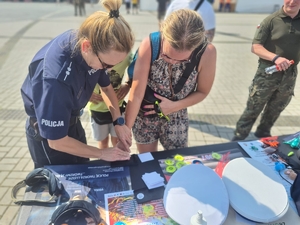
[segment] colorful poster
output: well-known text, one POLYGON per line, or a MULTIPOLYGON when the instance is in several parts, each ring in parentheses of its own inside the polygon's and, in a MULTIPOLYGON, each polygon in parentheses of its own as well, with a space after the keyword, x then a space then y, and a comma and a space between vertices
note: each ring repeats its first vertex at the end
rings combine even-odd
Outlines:
POLYGON ((141 204, 137 203, 134 197, 133 191, 128 191, 120 192, 105 194, 106 216, 106 221, 108 225, 122 224, 131 225, 178 225, 170 218, 169 218, 164 208, 162 199, 154 200, 141 204))
POLYGON ((104 194, 109 193, 120 191, 131 190, 131 185, 129 169, 128 167, 118 167, 100 166, 89 164, 83 164, 81 165, 45 166, 45 168, 49 169, 59 178, 62 183, 67 194, 70 199, 76 198, 83 199, 87 199, 95 205, 97 206, 104 207, 104 194))

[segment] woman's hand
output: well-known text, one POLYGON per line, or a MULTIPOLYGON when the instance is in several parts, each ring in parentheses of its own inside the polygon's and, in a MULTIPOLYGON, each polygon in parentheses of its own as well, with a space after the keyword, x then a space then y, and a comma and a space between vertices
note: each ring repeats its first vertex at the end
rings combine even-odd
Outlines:
POLYGON ((103 99, 101 95, 102 94, 97 94, 94 92, 93 92, 89 100, 91 102, 95 104, 96 104, 103 101, 103 99))
POLYGON ((129 147, 132 145, 132 137, 131 130, 125 125, 119 126, 121 125, 115 125, 115 131, 119 140, 122 143, 116 146, 120 146, 122 149, 123 150, 127 152, 131 152, 130 151, 129 147))
POLYGON ((297 172, 296 174, 295 171, 291 169, 287 169, 287 171, 286 169, 284 173, 292 180, 295 180, 297 176, 297 172))
POLYGON ((130 158, 130 153, 119 148, 120 147, 115 146, 115 147, 98 150, 101 152, 100 157, 101 160, 110 161, 114 161, 129 160, 130 158))
MULTIPOLYGON (((175 104, 176 103, 168 99, 157 94, 154 94, 154 96, 158 99, 162 101, 158 104, 161 112, 166 116, 173 112, 175 112, 174 108, 175 104)), ((149 111, 143 114, 146 116, 147 115, 156 114, 155 108, 154 104, 150 104, 152 105, 146 105, 142 108, 147 109, 154 109, 150 111, 149 111)))
POLYGON ((125 97, 128 93, 130 89, 130 88, 128 84, 122 84, 118 90, 117 89, 116 93, 118 100, 121 100, 125 98, 125 97))
MULTIPOLYGON (((127 151, 125 147, 122 142, 118 141, 116 146, 122 150, 125 151, 127 151)), ((129 152, 130 154, 130 151, 129 152)))

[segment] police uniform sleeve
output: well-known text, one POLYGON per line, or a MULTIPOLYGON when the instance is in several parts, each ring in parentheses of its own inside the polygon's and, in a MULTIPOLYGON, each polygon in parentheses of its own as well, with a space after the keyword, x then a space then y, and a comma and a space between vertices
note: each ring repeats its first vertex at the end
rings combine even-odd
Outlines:
POLYGON ((106 87, 110 85, 110 78, 108 72, 106 70, 102 70, 101 69, 100 74, 98 81, 98 84, 102 87, 106 87))
POLYGON ((56 140, 67 136, 73 105, 73 96, 70 88, 64 83, 56 79, 43 79, 39 82, 33 86, 34 105, 37 119, 41 136, 47 139, 56 140))

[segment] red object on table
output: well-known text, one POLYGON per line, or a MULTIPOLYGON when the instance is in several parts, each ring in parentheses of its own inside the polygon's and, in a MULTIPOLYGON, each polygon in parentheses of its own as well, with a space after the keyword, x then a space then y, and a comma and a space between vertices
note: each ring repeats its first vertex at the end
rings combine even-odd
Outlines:
POLYGON ((215 169, 215 172, 220 176, 218 177, 222 178, 222 175, 224 168, 226 165, 230 160, 229 156, 230 152, 225 153, 227 154, 223 154, 221 159, 218 163, 215 169))
POLYGON ((276 140, 278 140, 278 136, 272 136, 274 137, 261 138, 260 141, 267 145, 271 146, 269 147, 273 147, 277 148, 279 146, 279 142, 276 140))

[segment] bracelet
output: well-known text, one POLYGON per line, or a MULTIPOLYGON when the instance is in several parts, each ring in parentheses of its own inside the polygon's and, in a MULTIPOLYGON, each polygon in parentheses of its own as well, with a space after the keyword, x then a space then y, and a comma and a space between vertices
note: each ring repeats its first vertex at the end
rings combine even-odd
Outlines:
POLYGON ((281 56, 277 55, 272 59, 272 63, 276 64, 275 63, 275 61, 281 56))

